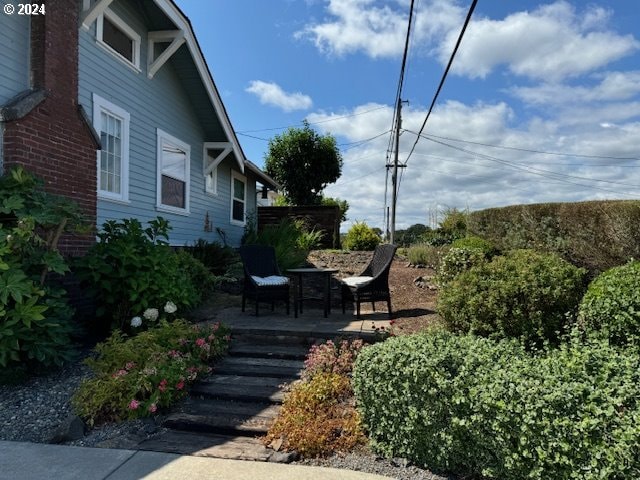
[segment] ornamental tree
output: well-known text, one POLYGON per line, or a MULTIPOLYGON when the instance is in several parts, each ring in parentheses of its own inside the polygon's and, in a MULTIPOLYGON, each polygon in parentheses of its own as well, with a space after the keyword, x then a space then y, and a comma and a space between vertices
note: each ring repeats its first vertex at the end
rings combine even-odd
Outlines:
POLYGON ((277 135, 269 141, 269 149, 265 159, 266 172, 281 185, 283 192, 291 204, 304 205, 311 205, 320 204, 322 199, 322 192, 327 185, 336 181, 340 176, 343 161, 334 137, 330 135, 320 135, 309 126, 308 122, 304 121, 302 128, 291 128, 281 135, 277 135))

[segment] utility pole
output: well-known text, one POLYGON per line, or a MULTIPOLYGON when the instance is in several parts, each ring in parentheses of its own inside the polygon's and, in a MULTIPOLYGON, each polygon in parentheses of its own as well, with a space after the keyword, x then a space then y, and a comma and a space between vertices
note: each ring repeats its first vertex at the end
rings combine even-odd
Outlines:
POLYGON ((396 211, 398 190, 398 179, 399 157, 399 144, 401 124, 401 116, 402 100, 398 98, 395 134, 395 150, 392 177, 392 199, 391 208, 390 231, 389 241, 393 244, 395 239, 396 211))

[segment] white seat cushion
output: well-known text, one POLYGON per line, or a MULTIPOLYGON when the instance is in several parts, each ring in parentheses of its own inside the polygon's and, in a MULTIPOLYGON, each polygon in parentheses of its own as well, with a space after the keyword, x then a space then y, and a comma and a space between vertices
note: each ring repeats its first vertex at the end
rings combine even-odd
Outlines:
POLYGON ((273 275, 267 277, 251 276, 258 286, 268 286, 287 285, 289 282, 289 278, 282 276, 273 275))
POLYGON ((364 284, 372 280, 374 278, 370 276, 357 276, 355 277, 347 277, 342 279, 342 281, 350 287, 364 284))

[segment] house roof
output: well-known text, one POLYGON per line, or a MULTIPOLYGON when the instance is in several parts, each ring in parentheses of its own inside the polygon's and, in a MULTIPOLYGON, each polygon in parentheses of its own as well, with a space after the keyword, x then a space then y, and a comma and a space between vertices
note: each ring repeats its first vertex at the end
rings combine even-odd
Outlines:
POLYGON ((249 160, 244 161, 245 168, 251 172, 258 177, 258 181, 263 185, 273 190, 280 190, 280 185, 276 181, 263 171, 259 167, 249 160))
POLYGON ((234 157, 240 171, 244 172, 246 157, 235 133, 229 117, 192 27, 191 22, 173 0, 150 0, 161 10, 176 27, 184 33, 185 44, 173 55, 171 60, 186 84, 187 90, 196 94, 201 93, 208 98, 216 113, 219 124, 222 128, 222 133, 214 124, 216 119, 211 117, 210 111, 203 102, 194 102, 193 106, 209 135, 215 136, 223 133, 225 138, 211 138, 212 141, 227 141, 231 143, 234 157), (195 71, 190 64, 192 60, 195 71))

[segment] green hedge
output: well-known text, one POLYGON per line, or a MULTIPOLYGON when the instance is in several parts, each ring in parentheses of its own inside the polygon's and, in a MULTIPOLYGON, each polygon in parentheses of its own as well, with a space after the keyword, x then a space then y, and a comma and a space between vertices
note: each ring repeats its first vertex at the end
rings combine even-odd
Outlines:
POLYGON ((640 358, 637 351, 613 347, 601 340, 581 341, 575 337, 557 349, 542 352, 535 356, 528 353, 516 341, 495 341, 471 336, 457 336, 443 332, 419 336, 397 337, 364 349, 356 360, 353 382, 360 413, 374 449, 388 457, 401 456, 431 469, 505 480, 623 479, 640 478, 640 358))
POLYGON ((579 316, 581 321, 587 329, 601 331, 613 342, 617 344, 636 342, 640 339, 640 262, 637 261, 613 268, 601 274, 591 283, 580 305, 579 316))
POLYGON ((575 203, 554 203, 530 205, 521 205, 489 209, 469 213, 467 221, 468 231, 487 239, 494 243, 501 250, 530 248, 558 253, 567 260, 588 270, 592 277, 609 268, 626 263, 630 258, 640 258, 640 231, 637 227, 640 223, 640 201, 592 201, 575 203))
MULTIPOLYGON (((445 324, 450 331, 467 332, 487 336, 523 338, 529 341, 556 340, 557 332, 562 331, 567 319, 567 314, 575 312, 582 296, 584 271, 572 265, 555 255, 541 253, 531 250, 517 250, 494 258, 489 262, 481 262, 461 273, 443 286, 438 299, 438 311, 443 318, 445 324)), ((457 250, 452 248, 448 255, 457 250)))

